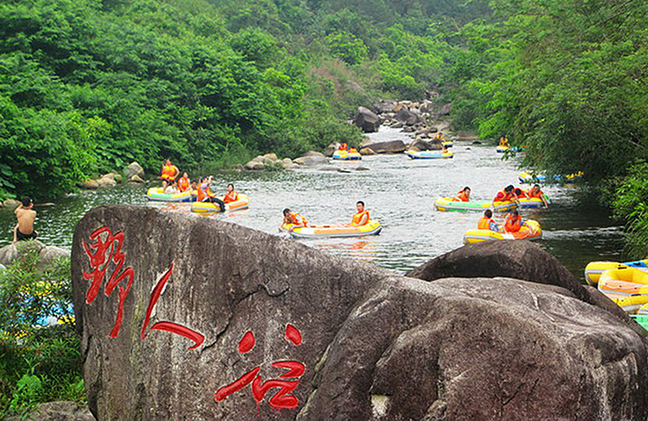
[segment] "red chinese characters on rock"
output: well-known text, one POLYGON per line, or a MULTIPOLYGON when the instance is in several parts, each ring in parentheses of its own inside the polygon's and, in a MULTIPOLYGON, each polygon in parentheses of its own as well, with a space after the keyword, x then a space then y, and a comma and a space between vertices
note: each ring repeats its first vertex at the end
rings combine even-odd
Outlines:
MULTIPOLYGON (((229 384, 218 389, 215 395, 215 399, 218 403, 232 394, 241 390, 252 383, 252 393, 258 407, 270 389, 279 388, 279 390, 270 398, 269 403, 273 408, 278 410, 285 409, 293 409, 297 407, 299 402, 295 396, 291 394, 299 384, 299 378, 305 373, 305 367, 303 363, 291 360, 289 361, 277 361, 272 363, 273 367, 289 370, 276 379, 262 380, 259 374, 261 367, 257 367, 247 372, 237 380, 229 384)), ((244 354, 251 351, 254 347, 256 341, 253 333, 249 330, 243 337, 239 343, 239 352, 244 354)), ((298 329, 288 323, 285 333, 285 339, 289 342, 296 346, 301 345, 302 340, 301 334, 298 329)))
POLYGON ((85 252, 89 258, 92 271, 83 273, 84 279, 92 281, 86 295, 86 303, 91 304, 96 298, 99 292, 108 267, 111 261, 116 264, 104 290, 105 296, 110 296, 115 288, 119 286, 118 299, 118 310, 114 326, 109 336, 114 339, 119 332, 122 323, 124 303, 133 282, 133 269, 129 267, 122 270, 124 264, 125 256, 121 251, 125 235, 121 232, 114 234, 109 228, 105 226, 94 231, 90 236, 90 240, 94 240, 93 244, 89 244, 83 239, 83 245, 85 252), (118 284, 127 279, 125 286, 118 284))

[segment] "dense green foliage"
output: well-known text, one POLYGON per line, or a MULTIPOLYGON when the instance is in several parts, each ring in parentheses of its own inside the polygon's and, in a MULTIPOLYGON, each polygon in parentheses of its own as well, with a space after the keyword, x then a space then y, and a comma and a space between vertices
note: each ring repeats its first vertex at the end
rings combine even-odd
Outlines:
POLYGON ((28 411, 37 403, 58 400, 74 400, 81 402, 85 399, 81 368, 79 340, 72 324, 61 324, 45 328, 42 317, 49 315, 62 319, 71 316, 70 259, 62 259, 46 270, 41 270, 37 265, 38 254, 32 250, 25 253, 6 270, 0 272, 0 360, 0 418, 10 414, 22 414, 28 411))

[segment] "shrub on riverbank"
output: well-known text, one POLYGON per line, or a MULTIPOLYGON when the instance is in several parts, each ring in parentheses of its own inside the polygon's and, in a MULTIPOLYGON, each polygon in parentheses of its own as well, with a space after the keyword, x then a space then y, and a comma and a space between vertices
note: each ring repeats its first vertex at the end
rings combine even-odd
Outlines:
POLYGON ((632 258, 643 259, 648 256, 648 163, 643 163, 632 166, 629 175, 618 184, 612 187, 614 194, 611 200, 615 216, 626 222, 626 228, 627 252, 632 258))
POLYGON ((69 317, 71 298, 70 259, 61 259, 44 271, 37 266, 38 253, 26 252, 5 270, 0 272, 0 418, 10 415, 20 415, 26 413, 37 404, 50 401, 64 400, 85 401, 79 339, 72 323, 58 324, 48 327, 41 326, 43 316, 56 315, 60 318, 69 317))

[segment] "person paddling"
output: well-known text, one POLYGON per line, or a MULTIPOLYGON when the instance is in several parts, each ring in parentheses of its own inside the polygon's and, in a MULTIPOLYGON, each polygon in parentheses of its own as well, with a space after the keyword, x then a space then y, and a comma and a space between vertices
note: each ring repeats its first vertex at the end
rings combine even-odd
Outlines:
POLYGON ((21 199, 21 204, 16 208, 14 212, 17 218, 17 223, 14 229, 14 233, 13 242, 23 241, 37 238, 38 232, 34 230, 34 222, 36 217, 36 213, 33 209, 33 203, 31 197, 26 196, 21 199))
POLYGON ((358 201, 356 204, 357 213, 353 215, 352 221, 350 225, 353 226, 362 226, 368 224, 369 220, 369 211, 365 209, 365 205, 363 201, 358 201))

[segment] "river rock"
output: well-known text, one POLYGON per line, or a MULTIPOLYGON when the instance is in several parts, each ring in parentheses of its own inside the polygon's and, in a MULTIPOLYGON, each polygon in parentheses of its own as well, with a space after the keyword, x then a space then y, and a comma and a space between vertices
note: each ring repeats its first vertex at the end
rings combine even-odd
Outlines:
POLYGON ((376 155, 376 152, 372 149, 368 147, 366 147, 361 149, 360 148, 359 153, 362 155, 368 155, 366 156, 372 155, 376 155))
POLYGON ((72 401, 60 401, 56 402, 49 402, 36 405, 34 409, 30 413, 23 416, 7 417, 5 421, 96 421, 87 406, 81 406, 72 401))
POLYGON ((315 151, 310 151, 303 156, 295 159, 293 162, 301 166, 310 166, 323 164, 329 162, 325 155, 319 152, 315 151))
POLYGON ((119 174, 112 172, 110 173, 105 174, 100 178, 108 178, 113 180, 117 183, 121 183, 122 181, 122 176, 119 174))
POLYGON ((97 189, 99 186, 99 184, 97 180, 93 180, 91 179, 78 184, 79 187, 83 189, 97 189))
POLYGON ((339 142, 333 142, 326 147, 323 154, 327 157, 332 157, 333 155, 340 147, 341 146, 339 142))
POLYGON ((458 141, 473 141, 478 139, 478 137, 475 133, 471 132, 463 131, 461 131, 457 133, 456 137, 458 141))
POLYGON ((125 176, 126 174, 126 179, 130 180, 134 177, 132 176, 137 176, 142 179, 146 178, 145 177, 144 171, 142 167, 136 162, 133 162, 127 166, 124 170, 125 176))
POLYGON ((374 113, 370 110, 364 107, 358 107, 357 113, 353 120, 354 124, 359 127, 366 133, 377 132, 381 122, 379 116, 374 113))
POLYGON ((441 142, 436 139, 430 139, 426 140, 420 139, 416 139, 411 145, 411 147, 415 148, 422 151, 431 150, 440 150, 443 148, 441 142))
POLYGON ((643 335, 648 333, 633 322, 622 309, 602 294, 598 290, 585 288, 557 259, 532 242, 511 240, 509 241, 488 241, 464 246, 433 259, 407 273, 405 276, 431 281, 448 277, 509 277, 538 283, 556 285, 568 289, 578 298, 590 304, 598 306, 610 312, 643 335))
POLYGON ((145 180, 141 178, 141 177, 137 175, 134 175, 130 177, 128 181, 131 183, 145 183, 145 180))
MULTIPOLYGON (((90 409, 98 419, 271 419, 275 420, 524 419, 645 419, 648 415, 648 358, 644 339, 606 311, 583 302, 564 288, 505 278, 452 278, 429 282, 408 278, 364 262, 331 256, 300 243, 216 219, 129 205, 112 205, 93 209, 78 223, 73 240, 72 282, 77 325, 80 332, 86 391, 90 409), (125 258, 116 275, 127 274, 110 296, 105 293, 106 280, 99 272, 99 294, 88 297, 89 282, 83 274, 102 269, 114 242, 125 258), (123 302, 119 329, 115 329, 120 287, 123 302)), ((112 277, 116 265, 109 262, 104 277, 112 277)))
POLYGON ((11 199, 7 199, 3 202, 3 206, 12 210, 16 208, 21 204, 18 200, 11 199))
POLYGON ((377 114, 380 114, 391 113, 394 109, 397 103, 396 102, 392 100, 388 100, 380 99, 373 107, 377 114))
POLYGON ((105 177, 99 178, 101 179, 96 180, 97 185, 100 187, 114 186, 117 184, 115 180, 113 178, 107 177, 103 176, 105 177))
POLYGON ((264 155, 263 154, 263 158, 270 159, 272 161, 277 161, 279 160, 276 154, 274 153, 269 153, 264 155))
POLYGON ((406 146, 404 142, 400 140, 396 140, 392 141, 380 142, 370 144, 369 148, 378 154, 401 153, 406 150, 406 146))
POLYGON ((44 268, 50 265, 59 259, 64 258, 70 258, 72 253, 68 250, 53 246, 45 246, 40 252, 38 262, 40 268, 44 268))
POLYGON ((414 113, 406 108, 407 107, 403 107, 396 113, 395 118, 396 119, 406 125, 413 125, 418 122, 419 122, 419 116, 414 113))
POLYGON ((11 265, 19 256, 30 251, 39 255, 46 246, 38 240, 30 240, 28 241, 20 241, 0 248, 0 264, 7 266, 11 265))
POLYGON ((284 158, 281 162, 282 165, 284 170, 291 170, 299 167, 300 166, 296 164, 289 158, 284 158))

